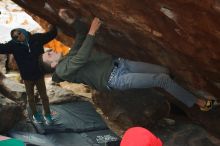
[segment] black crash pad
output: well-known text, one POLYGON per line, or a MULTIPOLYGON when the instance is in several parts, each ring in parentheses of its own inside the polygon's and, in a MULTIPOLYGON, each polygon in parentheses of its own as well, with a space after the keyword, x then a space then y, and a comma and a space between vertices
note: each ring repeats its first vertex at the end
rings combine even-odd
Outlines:
MULTIPOLYGON (((44 124, 40 124, 28 123, 24 121, 22 123, 18 124, 9 132, 9 136, 19 139, 23 141, 28 145, 47 146, 109 146, 115 146, 119 145, 120 138, 110 130, 102 119, 100 115, 96 112, 91 103, 83 101, 75 102, 50 106, 52 113, 56 113, 53 116, 55 120, 55 124, 52 126, 48 126, 44 124)), ((41 109, 41 107, 37 107, 40 109, 41 109)))

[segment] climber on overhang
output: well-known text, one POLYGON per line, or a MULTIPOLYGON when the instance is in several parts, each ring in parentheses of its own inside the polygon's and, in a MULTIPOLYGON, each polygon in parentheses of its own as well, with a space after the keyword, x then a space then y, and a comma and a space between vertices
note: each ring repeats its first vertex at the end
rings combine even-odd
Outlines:
POLYGON ((21 76, 24 81, 26 91, 28 99, 29 106, 33 115, 33 121, 36 123, 41 123, 43 122, 43 117, 45 121, 48 125, 53 123, 53 122, 50 111, 49 104, 49 100, 46 92, 46 88, 45 84, 43 71, 40 69, 38 59, 40 55, 44 53, 43 45, 47 43, 56 37, 57 33, 57 29, 55 27, 51 27, 50 31, 46 33, 40 33, 32 34, 26 30, 21 28, 17 28, 12 30, 11 33, 12 40, 4 44, 0 44, 0 54, 13 54, 14 57, 19 69, 20 73, 21 76), (36 86, 42 101, 43 106, 44 110, 44 116, 42 117, 40 113, 38 111, 37 113, 36 104, 34 98, 34 86, 36 86))
POLYGON ((101 22, 99 18, 94 18, 91 24, 89 31, 87 31, 87 27, 83 22, 79 20, 75 20, 73 24, 76 31, 77 32, 75 44, 71 49, 68 55, 64 57, 59 53, 53 51, 44 53, 40 58, 43 68, 50 68, 55 69, 52 79, 56 82, 65 80, 71 82, 79 83, 83 83, 92 87, 98 90, 110 91, 115 90, 125 90, 130 89, 145 88, 158 87, 162 88, 187 106, 191 107, 195 104, 199 106, 202 111, 207 111, 211 110, 213 106, 214 100, 210 99, 201 99, 196 97, 188 91, 183 88, 170 78, 168 69, 164 67, 157 65, 148 63, 140 62, 133 61, 121 58, 117 58, 107 54, 92 49, 95 39, 96 32, 97 32, 101 25, 101 22))

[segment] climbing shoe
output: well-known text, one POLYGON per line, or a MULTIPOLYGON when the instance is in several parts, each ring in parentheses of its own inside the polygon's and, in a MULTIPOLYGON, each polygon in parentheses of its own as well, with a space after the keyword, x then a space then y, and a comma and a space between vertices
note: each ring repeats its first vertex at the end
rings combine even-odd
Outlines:
POLYGON ((210 111, 213 107, 215 100, 209 99, 207 100, 206 101, 206 102, 204 106, 199 108, 201 109, 199 110, 204 111, 210 111))
POLYGON ((40 112, 39 114, 38 112, 34 114, 33 117, 33 122, 37 124, 43 123, 42 116, 41 118, 40 112))
POLYGON ((44 118, 46 125, 52 125, 54 121, 53 120, 51 115, 50 114, 46 114, 45 116, 44 114, 44 118))

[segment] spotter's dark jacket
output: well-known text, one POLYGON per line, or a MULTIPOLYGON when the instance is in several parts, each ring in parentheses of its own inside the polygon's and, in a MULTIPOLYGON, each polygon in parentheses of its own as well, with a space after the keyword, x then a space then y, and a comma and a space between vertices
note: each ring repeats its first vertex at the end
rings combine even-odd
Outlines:
POLYGON ((22 79, 27 80, 36 80, 40 79, 43 75, 43 73, 39 66, 38 59, 39 61, 39 56, 44 53, 43 45, 47 43, 56 37, 57 33, 57 30, 54 26, 49 32, 43 33, 36 33, 31 35, 30 32, 28 35, 29 39, 27 43, 26 44, 22 43, 19 43, 13 40, 10 41, 6 43, 0 43, 0 54, 13 54, 14 57, 20 72, 22 79))

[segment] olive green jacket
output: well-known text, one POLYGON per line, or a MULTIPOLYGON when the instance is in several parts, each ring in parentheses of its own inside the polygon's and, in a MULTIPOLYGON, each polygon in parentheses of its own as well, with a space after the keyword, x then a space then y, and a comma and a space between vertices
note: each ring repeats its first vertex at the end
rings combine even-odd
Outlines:
POLYGON ((93 49, 93 45, 95 40, 95 37, 91 35, 87 35, 84 33, 79 33, 76 37, 76 41, 74 47, 72 48, 71 49, 69 54, 61 61, 60 62, 56 68, 56 72, 57 76, 63 80, 76 83, 83 83, 89 86, 98 90, 107 90, 107 84, 108 80, 113 68, 113 57, 110 55, 100 52, 97 51, 93 49))

